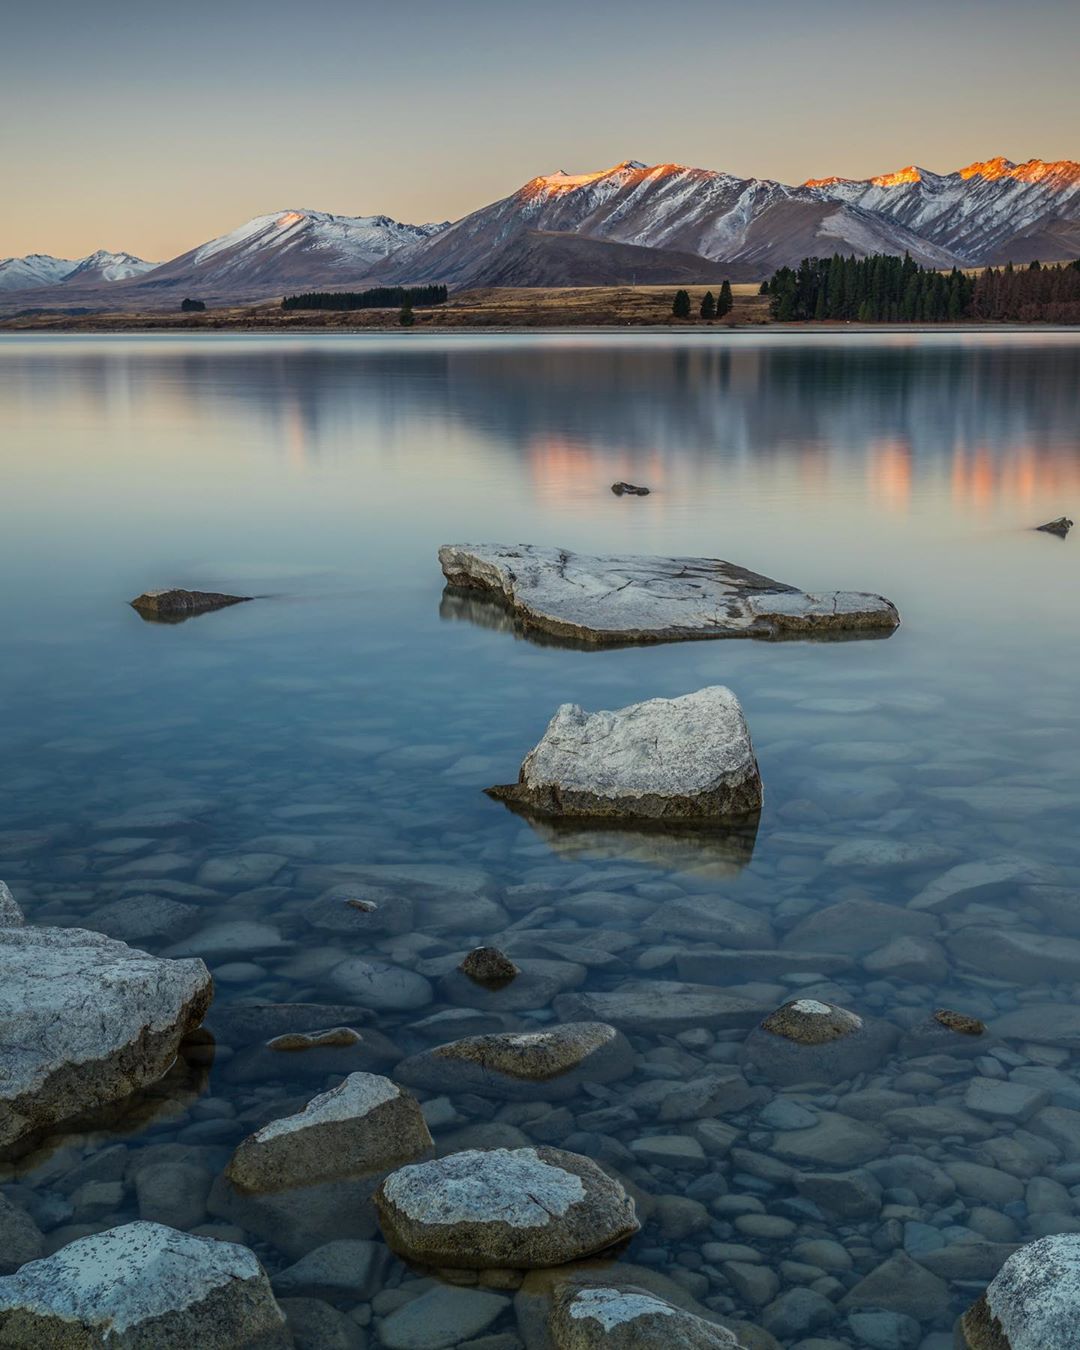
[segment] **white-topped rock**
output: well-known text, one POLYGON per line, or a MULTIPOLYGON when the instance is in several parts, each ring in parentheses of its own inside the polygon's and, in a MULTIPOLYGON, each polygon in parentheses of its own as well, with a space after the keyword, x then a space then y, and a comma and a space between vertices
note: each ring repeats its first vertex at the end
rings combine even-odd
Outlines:
POLYGON ((762 804, 762 784, 747 725, 736 696, 724 686, 713 686, 673 699, 655 698, 614 711, 587 712, 575 704, 561 705, 538 743, 522 762, 518 783, 489 789, 490 794, 517 809, 545 817, 653 821, 707 821, 755 816, 762 804))
POLYGON ((73 1241, 47 1258, 27 1263, 16 1274, 0 1279, 0 1347, 54 1346, 66 1350, 176 1350, 197 1346, 201 1350, 284 1347, 292 1344, 266 1275, 254 1254, 243 1246, 182 1233, 154 1222, 135 1222, 73 1241))
POLYGON ((430 1091, 455 1093, 470 1091, 502 1099, 547 1101, 571 1097, 586 1083, 603 1084, 629 1075, 634 1065, 634 1051, 624 1036, 612 1026, 598 1022, 578 1022, 549 1027, 538 1031, 497 1033, 466 1037, 414 1055, 398 1065, 394 1073, 401 1081, 430 1091))
POLYGON ((900 624, 896 607, 882 596, 853 592, 805 593, 791 586, 718 559, 653 557, 628 555, 595 556, 531 544, 444 545, 439 551, 439 562, 450 587, 488 592, 510 608, 522 628, 589 643, 649 642, 741 636, 752 637, 861 631, 889 633, 900 624))
POLYGON ((980 1299, 962 1316, 958 1324, 957 1344, 969 1350, 1076 1350, 1080 1320, 1080 1234, 1062 1233, 1028 1243, 1010 1255, 980 1299))
POLYGON ((432 1140, 417 1101, 386 1077, 356 1071, 334 1088, 313 1098, 301 1112, 268 1123, 240 1143, 226 1169, 226 1177, 241 1190, 250 1193, 266 1193, 340 1179, 379 1173, 421 1155, 432 1147, 432 1140))
POLYGON ((875 1067, 885 1058, 897 1040, 897 1031, 890 1023, 863 1017, 838 1005, 811 998, 799 998, 786 1003, 767 1016, 748 1036, 743 1048, 743 1064, 747 1070, 774 1083, 783 1084, 814 1081, 835 1082, 846 1080, 875 1067))
POLYGON ((116 1101, 160 1078, 174 1061, 182 1036, 199 1025, 212 997, 212 981, 203 961, 159 959, 103 935, 79 929, 0 926, 0 1148, 68 1118, 116 1101))
POLYGON ((620 1185, 586 1157, 545 1146, 462 1151, 434 1161, 403 1167, 384 1180, 375 1197, 386 1242, 403 1258, 430 1266, 474 1269, 497 1268, 524 1269, 562 1264, 602 1250, 634 1234, 639 1228, 633 1202, 620 1185))
POLYGON ((548 1324, 554 1350, 739 1350, 739 1342, 732 1332, 669 1302, 643 1288, 628 1284, 612 1285, 583 1282, 566 1281, 558 1288, 553 1299, 548 1324))
POLYGON ((4 882, 0 880, 0 927, 22 927, 25 923, 24 916, 11 891, 4 882))

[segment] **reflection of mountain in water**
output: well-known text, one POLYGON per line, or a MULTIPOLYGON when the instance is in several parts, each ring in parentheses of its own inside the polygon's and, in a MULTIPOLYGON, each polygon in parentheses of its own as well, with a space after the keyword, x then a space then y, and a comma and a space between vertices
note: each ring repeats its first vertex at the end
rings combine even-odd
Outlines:
MULTIPOLYGON (((1022 493, 1080 482, 1076 441, 1065 444, 1062 430, 1080 422, 1080 343, 972 340, 896 335, 803 339, 745 334, 713 343, 704 334, 689 341, 650 339, 529 339, 369 340, 268 344, 142 347, 82 355, 80 398, 92 403, 119 387, 132 406, 151 395, 186 402, 196 417, 227 415, 231 403, 272 422, 272 444, 309 459, 344 453, 362 435, 399 454, 428 452, 427 434, 436 426, 513 451, 527 461, 539 484, 595 455, 601 463, 641 463, 655 485, 676 462, 683 477, 722 465, 798 461, 801 474, 824 477, 835 458, 871 458, 872 484, 884 497, 908 492, 912 477, 945 469, 954 492, 976 504, 988 492, 1022 493)), ((26 395, 53 398, 60 382, 50 378, 48 359, 36 354, 26 395)), ((80 378, 73 355, 64 354, 64 382, 80 378)))

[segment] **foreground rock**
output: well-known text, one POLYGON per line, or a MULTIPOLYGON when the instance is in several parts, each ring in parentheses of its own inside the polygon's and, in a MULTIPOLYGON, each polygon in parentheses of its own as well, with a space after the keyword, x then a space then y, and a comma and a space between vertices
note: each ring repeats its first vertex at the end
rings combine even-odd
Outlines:
POLYGON ((635 1285, 611 1285, 568 1282, 560 1287, 554 1298, 548 1324, 554 1350, 738 1350, 739 1343, 732 1332, 693 1314, 635 1285))
POLYGON ((0 927, 20 927, 24 925, 25 920, 21 910, 8 887, 4 882, 0 881, 0 927))
POLYGON ((650 489, 646 487, 632 484, 624 481, 619 481, 611 485, 611 490, 614 494, 619 496, 626 495, 632 495, 641 496, 650 495, 650 489))
POLYGON ((388 1176, 375 1195, 383 1232, 391 1248, 406 1259, 435 1267, 479 1269, 492 1268, 527 1269, 561 1264, 601 1251, 633 1235, 639 1228, 633 1202, 621 1186, 586 1157, 550 1147, 470 1150, 425 1163, 405 1167, 388 1176))
POLYGON ((458 970, 477 983, 488 985, 500 985, 509 982, 521 973, 519 967, 504 953, 495 947, 483 946, 472 949, 458 966, 458 970))
POLYGON ((645 642, 738 636, 761 637, 859 632, 892 632, 900 622, 895 606, 881 596, 852 592, 808 593, 722 560, 631 556, 594 556, 534 545, 446 545, 439 549, 439 561, 449 586, 488 592, 510 606, 524 628, 591 643, 645 642))
POLYGON ((967 1350, 1075 1350, 1080 1338, 1080 1235, 1068 1233, 1040 1239, 1022 1247, 1008 1258, 983 1295, 961 1318, 957 1327, 957 1344, 967 1350))
POLYGON ((1036 527, 1037 531, 1052 533, 1064 539, 1072 527, 1074 523, 1070 518, 1062 516, 1036 527))
POLYGON ((742 710, 733 692, 722 686, 712 686, 675 699, 653 699, 617 710, 588 713, 573 703, 560 706, 541 740, 522 762, 518 783, 489 789, 491 795, 518 809, 547 817, 586 819, 615 818, 628 821, 701 822, 748 818, 761 810, 762 796, 761 777, 742 710))
POLYGON ((179 621, 197 614, 252 600, 253 597, 175 589, 146 591, 130 602, 142 617, 161 621, 179 621))
POLYGON ((396 1067, 396 1076, 403 1082, 435 1092, 474 1092, 503 1099, 544 1101, 568 1098, 578 1092, 585 1083, 604 1084, 627 1076, 634 1066, 634 1052, 624 1035, 608 1024, 597 1022, 570 1023, 535 1032, 490 1034, 467 1037, 410 1057, 396 1067))
POLYGON ((120 1099, 160 1078, 174 1061, 182 1037, 200 1024, 212 997, 212 981, 203 961, 159 959, 102 935, 78 929, 0 926, 0 1028, 0 1148, 15 1143, 23 1136, 120 1099))
POLYGON ((887 1023, 862 1017, 837 1005, 803 997, 786 1003, 763 1020, 748 1037, 744 1046, 744 1066, 777 1085, 801 1082, 839 1082, 875 1068, 888 1054, 897 1039, 896 1029, 887 1023))
POLYGON ((26 1264, 14 1275, 0 1279, 0 1347, 54 1346, 66 1350, 89 1350, 106 1345, 117 1350, 176 1350, 189 1346, 210 1350, 291 1346, 283 1315, 274 1298, 266 1275, 252 1251, 232 1243, 197 1237, 154 1223, 135 1222, 74 1241, 47 1258, 26 1264))
POLYGON ((384 1171, 423 1154, 433 1142, 417 1102, 387 1078, 358 1071, 349 1075, 339 1086, 312 1099, 300 1113, 270 1122, 240 1143, 226 1169, 226 1176, 235 1186, 248 1193, 267 1193, 384 1171))

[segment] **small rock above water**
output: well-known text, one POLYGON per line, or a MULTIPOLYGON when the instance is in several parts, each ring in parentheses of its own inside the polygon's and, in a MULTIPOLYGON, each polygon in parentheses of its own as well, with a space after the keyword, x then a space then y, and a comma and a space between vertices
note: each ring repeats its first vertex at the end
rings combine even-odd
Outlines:
POLYGON ((178 622, 197 614, 252 600, 251 596, 236 596, 228 594, 204 592, 176 588, 148 591, 143 593, 130 602, 143 618, 153 621, 178 622))
POLYGON ((100 934, 79 929, 0 926, 0 1027, 0 1147, 12 1144, 25 1135, 122 1098, 160 1078, 175 1058, 182 1036, 199 1025, 212 997, 212 980, 202 960, 169 960, 151 956, 100 934))
POLYGON ((76 1240, 44 1259, 30 1262, 13 1275, 0 1279, 0 1346, 61 1346, 68 1350, 92 1350, 105 1344, 118 1350, 147 1350, 151 1347, 199 1346, 201 1350, 237 1350, 241 1347, 284 1348, 292 1343, 265 1273, 252 1251, 236 1244, 190 1235, 155 1223, 135 1222, 76 1240))
POLYGON ((979 1300, 962 1316, 957 1327, 957 1344, 967 1350, 1075 1350, 1080 1322, 1080 1235, 1069 1233, 1039 1239, 1020 1248, 1009 1257, 979 1300))
POLYGON ((508 956, 497 948, 485 946, 471 950, 457 968, 476 983, 500 985, 508 982, 520 974, 520 970, 508 956))
POLYGON ((313 1098, 301 1112, 270 1122, 240 1143, 226 1169, 226 1176, 237 1188, 249 1193, 267 1193, 384 1171, 423 1154, 433 1143, 417 1102, 388 1078, 358 1071, 329 1091, 313 1098))
POLYGON ((839 1082, 875 1068, 887 1055, 895 1043, 898 1034, 892 1025, 875 1019, 866 1019, 837 1005, 810 998, 801 998, 786 1003, 768 1016, 748 1037, 744 1046, 744 1063, 746 1068, 774 1083, 783 1084, 814 1081, 839 1082))
POLYGON ((588 713, 575 704, 564 704, 557 710, 540 742, 523 760, 518 783, 489 789, 489 794, 517 809, 547 817, 696 822, 746 818, 759 812, 762 802, 762 784, 748 729, 736 696, 724 686, 712 686, 678 698, 649 700, 617 710, 588 713))
POLYGON ((1075 522, 1065 516, 1061 516, 1034 528, 1040 532, 1046 532, 1054 534, 1061 538, 1065 538, 1075 522))
POLYGON ((592 1284, 584 1282, 566 1282, 559 1287, 554 1298, 548 1324, 554 1350, 739 1350, 739 1342, 732 1332, 691 1313, 635 1285, 592 1284))
POLYGON ((488 592, 509 606, 525 629, 590 643, 647 642, 739 636, 815 635, 842 632, 890 633, 900 623, 895 605, 880 596, 854 592, 806 593, 728 562, 716 559, 589 555, 531 545, 443 545, 438 555, 449 586, 488 592))
POLYGON ((630 495, 641 496, 650 495, 650 489, 646 487, 636 485, 622 481, 612 484, 611 491, 617 496, 630 495))
POLYGON ((576 1154, 543 1146, 511 1149, 467 1150, 434 1161, 404 1167, 388 1176, 376 1194, 376 1204, 386 1241, 402 1258, 437 1267, 477 1269, 494 1268, 525 1269, 558 1265, 604 1250, 639 1231, 633 1202, 620 1185, 588 1159, 576 1154))
POLYGON ((403 1082, 432 1091, 460 1092, 471 1091, 504 1099, 548 1101, 573 1096, 584 1083, 604 1084, 627 1076, 634 1066, 634 1053, 627 1039, 611 1025, 598 1022, 577 1022, 530 1032, 499 1033, 467 1037, 415 1055, 398 1065, 395 1074, 403 1082))

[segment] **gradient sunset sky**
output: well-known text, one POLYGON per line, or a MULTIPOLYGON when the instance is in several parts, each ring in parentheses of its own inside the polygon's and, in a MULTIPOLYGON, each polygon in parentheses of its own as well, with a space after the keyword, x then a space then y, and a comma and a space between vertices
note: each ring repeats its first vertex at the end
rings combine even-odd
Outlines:
POLYGON ((916 163, 941 172, 1002 153, 1014 160, 1080 158, 1080 7, 1075 0, 910 0, 900 5, 861 0, 553 0, 527 4, 517 0, 188 0, 180 6, 124 0, 11 0, 0 29, 0 257, 38 251, 74 258, 101 246, 165 260, 260 213, 298 206, 419 221, 459 217, 543 172, 597 170, 625 159, 672 161, 793 182, 833 174, 862 177, 916 163))

